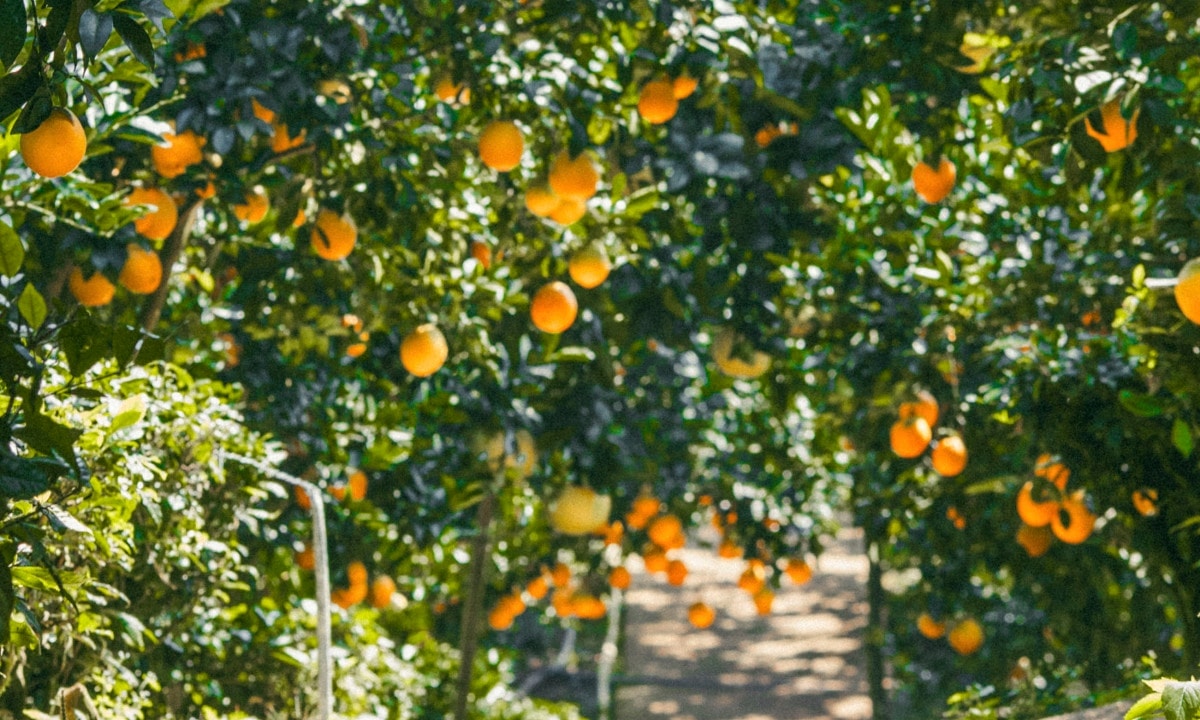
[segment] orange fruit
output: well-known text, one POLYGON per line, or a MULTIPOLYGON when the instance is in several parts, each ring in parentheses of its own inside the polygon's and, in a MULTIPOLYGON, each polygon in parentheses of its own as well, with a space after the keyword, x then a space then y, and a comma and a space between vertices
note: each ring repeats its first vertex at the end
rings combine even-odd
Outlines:
POLYGON ((298 506, 302 509, 307 511, 311 509, 312 504, 308 494, 304 489, 298 486, 294 486, 294 495, 298 506))
POLYGON ((479 138, 479 155, 484 165, 501 172, 510 171, 519 165, 524 151, 524 141, 521 131, 513 122, 496 120, 490 123, 485 127, 479 138))
POLYGON ((351 586, 365 586, 368 579, 368 573, 364 564, 359 561, 351 561, 347 567, 347 576, 351 586))
POLYGON ((299 208, 292 222, 292 228, 301 228, 307 221, 307 217, 304 208, 299 208))
POLYGON ((560 198, 585 201, 596 195, 599 178, 599 173, 588 154, 582 153, 572 159, 568 151, 564 150, 557 155, 551 164, 548 176, 549 189, 560 198))
POLYGON ((118 277, 120 284, 130 291, 136 294, 148 294, 157 290, 162 281, 163 275, 163 268, 158 254, 151 250, 147 250, 134 243, 130 243, 127 247, 127 258, 118 277))
POLYGON ((933 469, 939 474, 945 477, 952 477, 962 473, 965 468, 968 457, 967 449, 961 436, 956 433, 940 438, 931 455, 933 469))
POLYGON ((125 205, 148 205, 153 208, 134 221, 135 231, 148 239, 159 241, 166 239, 177 225, 178 211, 174 200, 165 192, 157 187, 143 188, 139 187, 132 190, 125 200, 125 205))
POLYGON ((371 602, 372 606, 378 609, 382 609, 391 605, 393 597, 397 589, 396 583, 389 576, 378 576, 372 584, 371 589, 371 602))
POLYGON ((682 586, 686 580, 688 573, 688 569, 686 565, 682 560, 675 559, 669 561, 666 572, 667 579, 668 583, 674 586, 682 586))
POLYGON ((1025 524, 1035 528, 1048 526, 1059 511, 1059 503, 1054 500, 1048 500, 1042 501, 1035 499, 1033 495, 1034 485, 1033 481, 1027 481, 1018 493, 1016 503, 1018 516, 1025 524))
POLYGON ((656 549, 648 551, 643 554, 643 561, 646 571, 651 574, 664 573, 668 571, 670 561, 669 561, 664 553, 656 549))
POLYGON ((744 379, 758 378, 770 368, 771 356, 766 353, 750 347, 743 337, 731 326, 722 326, 716 334, 711 347, 713 359, 719 369, 727 376, 744 379), (735 350, 745 354, 735 355, 735 350))
POLYGON ((678 109, 678 100, 675 95, 673 83, 667 80, 657 80, 647 83, 641 90, 638 102, 638 111, 642 118, 650 124, 659 124, 666 123, 674 117, 678 109))
POLYGON ((265 193, 256 188, 246 193, 244 203, 233 206, 233 212, 237 219, 251 224, 255 224, 262 221, 266 216, 270 206, 269 200, 265 193))
POLYGON ((764 588, 754 595, 754 602, 758 615, 765 616, 771 613, 773 602, 775 598, 775 593, 769 589, 764 588))
POLYGON ((539 217, 551 217, 561 203, 561 199, 546 186, 534 186, 527 190, 525 196, 525 207, 533 214, 539 217))
POLYGON ((562 225, 567 226, 573 225, 584 217, 587 213, 587 206, 586 201, 566 198, 559 198, 559 202, 549 214, 550 219, 562 225))
POLYGON ((491 629, 498 631, 503 631, 511 628, 516 617, 510 614, 499 605, 490 611, 488 617, 488 624, 491 629))
POLYGON ((1030 557, 1039 557, 1047 552, 1051 544, 1053 536, 1048 524, 1038 527, 1034 527, 1023 523, 1016 533, 1016 540, 1025 550, 1030 557))
POLYGON ((730 540, 726 539, 721 542, 718 548, 718 557, 729 559, 741 557, 743 553, 742 548, 730 540))
POLYGON ((1174 296, 1180 310, 1189 321, 1200 325, 1200 258, 1188 261, 1179 272, 1174 290, 1174 296))
POLYGON ((918 163, 913 169, 911 178, 915 191, 928 203, 938 203, 948 195, 954 186, 956 179, 956 166, 946 158, 942 158, 937 169, 924 162, 918 163))
POLYGON ((927 613, 922 613, 918 618, 916 622, 916 626, 921 635, 931 640, 935 640, 940 638, 946 633, 946 623, 937 621, 932 616, 927 613))
POLYGON ((603 601, 591 595, 582 594, 576 595, 571 599, 571 608, 572 614, 581 619, 590 620, 595 620, 604 618, 607 612, 607 607, 603 601))
POLYGON ((199 199, 206 200, 215 197, 216 193, 216 188, 212 180, 208 180, 204 186, 196 188, 194 192, 199 199))
POLYGON ((739 578, 738 583, 739 588, 753 595, 755 595, 765 587, 765 571, 761 565, 749 563, 746 569, 739 578))
POLYGON ((85 279, 81 268, 75 267, 69 277, 68 285, 72 294, 79 303, 86 307, 96 307, 107 305, 112 299, 115 293, 115 287, 102 272, 96 271, 89 277, 85 279))
POLYGON ((548 592, 549 587, 545 576, 540 575, 530 580, 526 586, 526 590, 533 599, 540 600, 544 598, 548 592))
POLYGON ((1099 131, 1092 125, 1090 117, 1085 117, 1085 127, 1088 135, 1099 142, 1105 151, 1110 153, 1124 149, 1133 143, 1137 137, 1137 124, 1140 108, 1135 108, 1131 116, 1127 121, 1121 114, 1120 100, 1114 99, 1104 104, 1100 110, 1103 130, 1099 131))
POLYGON ((435 94, 441 101, 449 103, 459 103, 464 105, 469 104, 471 95, 470 89, 461 83, 455 83, 450 75, 446 75, 441 77, 435 85, 434 90, 435 94))
MULTIPOLYGON (((363 355, 367 351, 368 347, 367 343, 365 342, 355 342, 346 347, 346 355, 351 358, 357 358, 363 355)), ((370 337, 368 333, 361 334, 366 337, 370 337)))
POLYGON ((946 512, 947 519, 950 520, 956 529, 961 530, 965 529, 967 524, 965 517, 963 517, 955 506, 950 506, 946 512))
POLYGON ((357 229, 353 220, 348 215, 339 215, 330 209, 320 209, 310 237, 312 249, 321 258, 331 261, 338 261, 347 257, 355 247, 357 236, 357 229))
POLYGON ((705 629, 711 626, 715 620, 715 611, 709 606, 702 602, 696 602, 689 607, 688 612, 688 620, 690 624, 699 629, 705 629))
POLYGON ((570 276, 575 283, 586 289, 591 289, 597 287, 605 281, 611 271, 612 265, 602 247, 597 244, 589 244, 572 255, 568 267, 570 276))
POLYGON ((551 572, 551 577, 554 587, 559 588, 564 588, 568 586, 570 582, 572 574, 570 568, 565 563, 559 562, 555 566, 551 572))
POLYGON ((368 478, 366 474, 359 469, 350 475, 347 482, 348 494, 352 501, 362 501, 366 497, 368 485, 368 478))
POLYGON ((1070 477, 1070 470, 1060 462, 1056 461, 1049 453, 1042 453, 1035 461, 1034 475, 1049 480, 1060 490, 1065 490, 1070 477))
POLYGON ((947 639, 952 648, 961 655, 967 656, 977 652, 983 644, 984 634, 982 626, 974 619, 969 618, 956 624, 954 628, 950 630, 947 639))
POLYGON ((1157 514, 1158 510, 1157 504, 1158 496, 1158 491, 1154 489, 1146 488, 1133 491, 1131 497, 1132 503, 1135 509, 1140 515, 1149 517, 1157 514))
POLYGON ((177 177, 185 172, 192 165, 202 162, 203 158, 201 149, 205 143, 204 139, 196 135, 194 131, 188 130, 177 135, 169 132, 163 134, 163 144, 154 145, 150 149, 152 163, 157 173, 162 176, 169 179, 177 177))
POLYGON ((294 559, 298 567, 307 571, 312 571, 315 567, 315 552, 311 546, 305 545, 303 549, 294 553, 294 559))
POLYGON ((340 607, 347 610, 367 598, 369 590, 365 582, 360 585, 353 585, 349 588, 339 588, 334 590, 331 594, 331 600, 340 607))
POLYGON ((253 116, 267 124, 272 125, 274 124, 277 116, 275 111, 268 108, 261 104, 256 98, 251 98, 251 107, 253 116))
POLYGON ((444 336, 437 326, 430 322, 417 327, 402 340, 400 350, 400 359, 406 370, 417 377, 427 377, 438 371, 445 363, 448 357, 448 347, 444 336))
POLYGON ((918 392, 915 401, 901 403, 898 413, 901 419, 906 419, 914 415, 924 418, 929 425, 931 429, 937 426, 940 415, 940 409, 936 399, 929 391, 923 390, 918 392))
POLYGON ((659 513, 661 506, 661 501, 654 497, 649 495, 641 495, 632 502, 632 513, 645 518, 647 521, 659 513))
POLYGON ((675 78, 672 82, 672 89, 674 97, 678 100, 684 99, 692 95, 698 87, 699 80, 691 76, 685 71, 683 74, 675 78))
POLYGON ((20 153, 26 165, 35 173, 46 178, 58 178, 76 169, 86 154, 87 144, 86 135, 80 122, 73 112, 65 108, 53 108, 47 118, 35 129, 20 136, 20 153))
POLYGON ((647 529, 647 534, 651 541, 660 547, 666 549, 672 549, 684 537, 682 520, 673 515, 664 515, 654 520, 647 529))
POLYGON ((813 571, 807 562, 800 558, 790 558, 787 563, 785 568, 785 572, 792 581, 798 585, 802 585, 810 581, 813 575, 813 571))
POLYGON ((492 264, 492 252, 491 248, 487 243, 477 240, 471 241, 470 250, 471 257, 475 259, 485 270, 490 268, 492 264))
POLYGON ((1081 489, 1063 499, 1060 508, 1051 518, 1050 526, 1054 536, 1066 544, 1081 544, 1092 534, 1097 517, 1087 508, 1084 498, 1084 494, 1081 489))
POLYGON ((303 145, 306 139, 306 130, 302 129, 298 135, 294 137, 290 135, 288 126, 284 123, 277 123, 272 126, 273 130, 271 141, 272 151, 276 154, 280 154, 303 145))
POLYGON ((932 439, 932 432, 928 423, 923 417, 916 416, 898 420, 890 427, 890 443, 892 451, 899 457, 909 459, 918 457, 925 451, 932 439))
POLYGON ((619 545, 624 535, 624 525, 619 521, 614 521, 608 525, 604 535, 606 545, 619 545))
POLYGON ((573 595, 572 591, 568 587, 554 591, 551 600, 551 605, 559 617, 569 617, 573 616, 574 610, 572 605, 573 595))
POLYGON ((611 509, 611 498, 606 495, 600 495, 590 488, 579 486, 567 486, 559 496, 550 514, 550 524, 556 531, 570 535, 581 535, 590 533, 606 525, 611 509))
POLYGON ((611 571, 608 577, 608 580, 611 587, 621 590, 627 590, 631 582, 631 574, 624 566, 618 566, 611 571))
POLYGON ((571 288, 561 281, 553 281, 539 289, 533 299, 530 307, 532 322, 541 331, 554 334, 561 333, 571 327, 577 317, 578 305, 576 298, 571 288))

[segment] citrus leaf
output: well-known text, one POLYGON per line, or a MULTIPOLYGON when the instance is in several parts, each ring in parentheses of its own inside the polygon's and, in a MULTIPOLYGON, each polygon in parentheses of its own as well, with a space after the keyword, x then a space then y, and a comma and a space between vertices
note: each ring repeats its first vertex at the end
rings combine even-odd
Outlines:
POLYGON ((25 255, 25 250, 17 234, 8 224, 0 222, 0 273, 7 277, 14 277, 21 269, 25 255))
POLYGON ((1200 682, 1192 681, 1188 682, 1172 682, 1167 684, 1161 692, 1162 702, 1162 709, 1168 720, 1192 720, 1200 709, 1200 682))
POLYGON ((27 63, 19 71, 0 77, 0 122, 4 121, 11 115, 22 107, 37 91, 43 84, 43 79, 33 64, 27 63))
POLYGON ((1177 418, 1174 422, 1172 430, 1172 441, 1178 451, 1186 458, 1190 457, 1194 449, 1194 439, 1189 425, 1181 419, 1177 418))
POLYGON ((41 327, 47 315, 47 307, 44 299, 32 284, 26 284, 17 302, 18 308, 22 316, 29 324, 35 330, 41 327))
POLYGON ((134 57, 149 68, 153 69, 155 65, 155 57, 153 45, 147 32, 131 17, 118 13, 112 16, 113 27, 120 36, 130 50, 134 57))
POLYGON ((1156 692, 1142 698, 1133 705, 1125 714, 1124 720, 1133 720, 1162 712, 1163 704, 1161 694, 1156 692))
POLYGON ((7 66, 12 65, 22 50, 28 33, 27 17, 24 0, 0 0, 0 28, 5 28, 0 34, 0 62, 7 66))
POLYGON ((107 13, 97 13, 91 8, 87 8, 80 14, 79 26, 80 45, 84 52, 85 57, 89 59, 94 58, 104 47, 113 31, 113 17, 107 13))
POLYGON ((1163 406, 1159 400, 1147 395, 1136 394, 1128 390, 1122 390, 1118 397, 1120 404, 1128 411, 1140 417, 1157 417, 1163 413, 1163 406))
POLYGON ((53 504, 40 505, 39 509, 48 520, 53 528, 61 532, 65 531, 76 532, 91 535, 92 533, 91 529, 65 510, 53 504))

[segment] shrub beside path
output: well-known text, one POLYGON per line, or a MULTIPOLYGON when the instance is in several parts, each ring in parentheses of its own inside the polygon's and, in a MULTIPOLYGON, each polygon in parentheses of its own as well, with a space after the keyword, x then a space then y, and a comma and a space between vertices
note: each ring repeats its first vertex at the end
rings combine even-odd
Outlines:
POLYGON ((690 571, 684 587, 673 587, 661 577, 649 577, 637 562, 632 585, 625 597, 626 620, 622 678, 616 692, 615 720, 866 720, 871 714, 865 670, 862 639, 867 617, 865 586, 868 567, 859 530, 844 529, 817 562, 813 579, 799 588, 784 577, 770 616, 758 617, 751 597, 736 587, 744 562, 718 558, 710 549, 686 549, 680 554, 690 571), (687 608, 699 599, 715 608, 718 620, 707 630, 696 630, 687 621, 687 608))

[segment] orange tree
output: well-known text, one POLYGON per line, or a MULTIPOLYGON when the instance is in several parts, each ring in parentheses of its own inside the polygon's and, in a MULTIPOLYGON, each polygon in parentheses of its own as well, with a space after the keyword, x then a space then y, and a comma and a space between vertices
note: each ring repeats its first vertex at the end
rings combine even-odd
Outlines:
MULTIPOLYGON (((696 522, 719 510, 727 541, 747 558, 772 562, 819 552, 835 506, 852 508, 872 554, 870 668, 880 715, 885 652, 902 682, 899 707, 922 711, 968 679, 1001 683, 1029 657, 1053 691, 1082 664, 1089 688, 1119 683, 1131 658, 1153 649, 1165 665, 1194 665, 1196 649, 1192 453, 1195 330, 1143 278, 1173 275, 1191 248, 1193 10, 1123 5, 1009 7, 999 3, 624 3, 530 1, 326 6, 294 2, 77 5, 4 3, 4 38, 0 112, 11 124, 0 249, 10 321, 2 344, 13 467, 6 529, 12 603, 29 650, 22 683, 5 686, 6 707, 47 706, 60 688, 81 680, 113 707, 145 706, 152 713, 287 713, 311 663, 304 499, 261 479, 238 476, 215 521, 187 509, 206 500, 182 494, 134 523, 202 569, 197 547, 224 546, 198 591, 216 595, 204 611, 167 602, 176 583, 143 557, 73 556, 61 512, 85 511, 104 491, 85 482, 127 456, 165 498, 173 477, 215 476, 223 467, 188 462, 198 446, 250 453, 330 490, 338 640, 357 659, 340 670, 340 708, 403 717, 543 713, 505 690, 501 657, 596 607, 562 594, 551 612, 519 613, 546 566, 571 567, 576 599, 605 594, 609 565, 654 548, 639 511, 611 552, 598 537, 553 534, 546 510, 566 484, 584 484, 612 497, 615 520, 660 497, 665 511, 696 522), (229 428, 175 448, 160 434, 120 448, 88 443, 87 422, 50 399, 69 392, 100 409, 126 395, 92 368, 135 379, 160 357, 202 383, 153 386, 177 400, 232 383, 243 393, 196 421, 201 429, 227 416, 280 442, 279 454, 229 428), (1043 452, 1072 471, 1065 489, 1088 493, 1058 524, 1100 515, 1095 536, 1033 558, 1016 541, 1015 495, 1028 479, 1055 510, 1060 488, 1034 473, 1043 452), (965 471, 947 479, 891 453, 888 431, 920 389, 931 390, 942 411, 928 433, 961 432, 969 455, 965 471), (121 562, 148 585, 145 603, 125 592, 76 631, 97 652, 67 668, 37 627, 67 628, 71 602, 112 585, 86 573, 52 586, 41 574, 121 562), (54 107, 70 106, 87 127, 88 156, 62 179, 41 179, 15 153, 54 107), (967 660, 915 633, 921 611, 960 626, 954 648, 973 650, 976 618, 986 639, 967 660), (601 248, 617 265, 598 285, 568 268, 572 256, 601 248), (586 166, 566 178, 553 170, 561 155, 588 157, 599 183, 595 198, 586 166), (367 579, 392 578, 399 593, 373 607, 367 579), (1158 516, 1135 516, 1132 491, 1157 492, 1158 516), (483 633, 484 611, 501 606, 516 624, 483 633), (532 312, 535 296, 556 280, 557 301, 532 312), (154 249, 167 281, 158 283, 139 247, 154 249), (32 592, 61 599, 35 619, 32 592)), ((95 531, 121 519, 94 515, 95 531)))

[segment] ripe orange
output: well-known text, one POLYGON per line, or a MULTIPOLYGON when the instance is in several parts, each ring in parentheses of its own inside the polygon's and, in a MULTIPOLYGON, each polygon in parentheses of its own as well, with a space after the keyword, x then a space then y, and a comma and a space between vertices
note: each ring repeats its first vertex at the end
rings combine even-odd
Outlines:
POLYGON ((488 619, 488 624, 490 628, 496 631, 502 631, 507 630, 512 627, 516 615, 510 612, 504 604, 498 604, 489 612, 488 619))
POLYGON ((400 350, 400 360, 407 371, 418 377, 428 377, 441 368, 448 358, 448 347, 444 336, 437 326, 431 323, 426 323, 416 328, 402 340, 400 350))
POLYGON ((961 436, 956 433, 940 438, 931 455, 933 469, 939 474, 945 477, 953 477, 963 472, 968 458, 967 448, 961 436))
POLYGON ((569 226, 574 224, 583 218, 587 213, 587 206, 586 201, 582 200, 563 198, 559 198, 559 202, 549 214, 549 218, 558 223, 565 226, 569 226))
POLYGON ((928 203, 938 203, 948 195, 954 186, 956 179, 956 166, 946 158, 942 158, 936 170, 925 162, 918 163, 913 169, 911 178, 915 191, 928 203))
POLYGON ((765 587, 765 571, 762 565, 749 562, 746 569, 739 577, 738 587, 752 595, 755 595, 765 587))
POLYGON ((551 217, 562 201, 548 186, 534 186, 527 190, 525 196, 525 207, 533 214, 539 217, 551 217))
POLYGON ((216 193, 216 187, 212 180, 208 180, 204 186, 195 188, 195 195, 202 200, 206 200, 215 197, 216 193))
POLYGON ((702 602, 696 602, 689 607, 688 612, 688 617, 689 623, 698 629, 705 629, 711 626, 715 620, 715 611, 709 606, 702 602))
POLYGON ((259 189, 255 188, 246 193, 244 203, 234 205, 233 211, 236 218, 250 224, 255 224, 262 221, 266 216, 270 206, 268 197, 259 189))
POLYGON ((501 172, 510 171, 519 165, 524 151, 524 141, 521 131, 513 122, 496 120, 490 123, 485 127, 479 138, 479 155, 484 165, 501 172))
POLYGON ((550 190, 559 197, 574 200, 588 200, 596 194, 599 177, 599 173, 588 154, 582 153, 572 159, 568 151, 564 150, 558 154, 552 162, 548 176, 550 190))
POLYGON ((730 540, 726 539, 721 542, 718 548, 718 557, 729 559, 741 557, 743 553, 742 548, 730 540))
POLYGON ((614 521, 607 526, 604 532, 605 545, 620 545, 624 534, 624 525, 619 521, 614 521))
POLYGON ((302 570, 311 571, 315 568, 315 553, 313 549, 310 545, 305 545, 303 549, 294 553, 294 559, 296 563, 302 570))
POLYGON ((1060 462, 1056 461, 1053 456, 1048 453, 1042 453, 1035 461, 1034 475, 1049 480, 1060 490, 1065 490, 1070 477, 1070 470, 1060 462))
POLYGON ((623 565, 613 568, 608 577, 608 580, 611 587, 621 590, 627 590, 631 582, 631 574, 623 565))
POLYGON ((754 602, 758 616, 765 616, 771 613, 773 602, 775 598, 775 594, 771 589, 763 588, 754 595, 754 602))
POLYGON ((646 571, 651 574, 666 573, 669 567, 669 561, 664 553, 657 549, 653 549, 643 553, 643 561, 646 571))
POLYGON ((450 75, 445 75, 440 78, 435 85, 434 90, 435 94, 441 101, 449 103, 458 103, 464 105, 469 104, 471 96, 470 88, 461 83, 455 83, 450 75))
POLYGON ((754 137, 755 141, 759 148, 765 148, 771 144, 775 139, 785 135, 794 135, 798 134, 799 129, 797 125, 793 123, 782 122, 780 123, 769 123, 760 128, 756 133, 754 137))
POLYGON ((967 656, 977 652, 983 644, 984 638, 983 628, 976 620, 969 618, 958 623, 950 631, 947 639, 952 648, 961 655, 967 656))
POLYGON ((367 340, 369 339, 369 333, 363 331, 360 335, 361 342, 355 342, 347 346, 346 351, 346 355, 351 358, 357 358, 365 354, 368 348, 367 340))
POLYGON ((320 209, 310 237, 311 247, 319 257, 331 261, 338 261, 347 257, 355 247, 357 236, 357 229, 353 220, 348 215, 339 215, 332 210, 320 209))
POLYGON ((916 626, 921 635, 931 640, 936 640, 942 637, 946 631, 946 623, 937 621, 929 613, 922 613, 918 618, 916 622, 916 626))
POLYGON ((530 307, 532 322, 541 331, 554 334, 561 333, 571 327, 577 317, 578 305, 576 298, 571 288, 561 281, 553 281, 539 289, 533 299, 530 307))
POLYGON ((890 443, 892 451, 899 457, 909 459, 918 457, 925 451, 932 439, 932 432, 928 423, 923 417, 916 416, 898 420, 891 426, 890 435, 890 443))
POLYGON ((1145 488, 1132 491, 1131 498, 1134 508, 1140 515, 1149 517, 1157 514, 1158 510, 1157 504, 1158 496, 1158 491, 1150 488, 1145 488))
POLYGON ((145 249, 135 243, 130 243, 127 247, 127 259, 120 272, 118 279, 121 285, 135 294, 148 294, 154 292, 162 282, 163 274, 163 268, 158 254, 151 250, 145 249))
POLYGON ((598 494, 592 489, 580 486, 567 486, 559 496, 550 514, 550 524, 556 531, 570 535, 581 535, 588 534, 606 525, 611 511, 611 497, 598 494))
POLYGON ((1179 272, 1174 290, 1174 294, 1178 307, 1187 319, 1196 324, 1200 324, 1200 257, 1188 261, 1179 272))
POLYGON ((572 614, 581 619, 590 620, 595 620, 604 618, 607 612, 607 608, 604 602, 595 596, 583 594, 579 594, 574 596, 571 600, 571 610, 572 614))
POLYGON ((947 519, 951 521, 955 528, 959 530, 964 530, 967 524, 965 519, 958 510, 956 506, 951 506, 947 508, 946 515, 947 519))
POLYGON ((688 569, 686 565, 682 560, 675 559, 669 561, 666 571, 667 579, 668 583, 674 586, 682 586, 686 580, 688 573, 688 569))
POLYGON ((915 401, 900 403, 898 414, 902 420, 914 415, 924 418, 929 425, 931 429, 937 427, 940 414, 940 409, 936 398, 926 390, 920 390, 915 401))
POLYGON ((744 379, 751 379, 761 376, 770 368, 771 356, 766 353, 748 346, 748 342, 731 326, 722 326, 714 337, 711 350, 714 361, 720 370, 727 376, 744 379), (748 356, 734 355, 735 350, 747 352, 748 356))
POLYGON ((699 80, 691 76, 685 71, 683 74, 675 78, 672 82, 672 88, 674 97, 678 100, 684 99, 692 95, 698 87, 699 80))
POLYGON ((556 614, 560 617, 566 618, 574 615, 574 609, 572 604, 573 596, 572 590, 568 588, 563 588, 555 591, 552 596, 551 600, 551 604, 556 614))
POLYGON ((368 478, 366 474, 359 469, 350 475, 347 482, 348 493, 351 500, 356 501, 362 501, 366 496, 368 485, 368 478))
POLYGON ((298 486, 294 486, 294 494, 297 504, 301 509, 306 511, 311 509, 312 504, 308 494, 304 489, 298 486))
POLYGON ((86 135, 80 122, 73 112, 65 108, 54 108, 46 119, 35 129, 20 136, 20 153, 26 165, 35 173, 46 178, 55 178, 63 176, 77 168, 86 154, 87 144, 86 135))
POLYGON ((528 582, 525 589, 533 599, 540 600, 544 598, 548 592, 549 585, 544 575, 539 575, 528 582))
POLYGON ((568 267, 570 276, 575 283, 586 289, 591 289, 597 287, 605 281, 611 271, 612 265, 602 246, 595 244, 589 244, 572 255, 568 267))
POLYGON ((1048 524, 1040 527, 1034 527, 1023 523, 1016 533, 1016 540, 1025 550, 1029 556, 1035 558, 1045 554, 1049 549, 1053 536, 1048 524))
POLYGON ((347 567, 347 576, 351 586, 366 585, 368 578, 368 573, 364 564, 359 561, 351 561, 347 567))
POLYGON ((116 286, 100 271, 92 272, 91 276, 84 280, 83 271, 78 268, 71 271, 71 276, 67 282, 67 287, 71 289, 71 293, 79 304, 85 307, 99 307, 113 301, 113 296, 116 292, 116 286))
POLYGON ((813 571, 810 565, 801 558, 790 558, 787 563, 785 568, 785 572, 792 581, 798 585, 802 585, 810 581, 813 575, 813 571))
POLYGON ((683 525, 680 519, 673 515, 663 515, 652 522, 647 529, 647 534, 651 541, 663 549, 676 549, 684 539, 683 525))
POLYGON ((257 98, 251 98, 251 107, 254 117, 270 125, 274 124, 277 116, 274 110, 266 107, 259 102, 257 98))
POLYGON ((306 130, 302 129, 298 135, 294 137, 290 135, 288 126, 284 123, 275 123, 273 127, 271 142, 272 151, 276 154, 280 154, 303 145, 306 139, 306 130))
POLYGON ((159 241, 166 239, 177 225, 178 211, 174 200, 164 191, 156 187, 146 188, 139 187, 132 190, 125 200, 125 205, 148 205, 153 208, 134 221, 135 231, 148 239, 159 241))
POLYGON ((1082 490, 1078 490, 1067 497, 1063 500, 1059 509, 1051 518, 1050 527, 1056 537, 1063 542, 1070 544, 1081 544, 1092 534, 1097 517, 1088 510, 1082 490), (1064 523, 1064 513, 1066 518, 1064 523))
POLYGON ((1032 527, 1044 527, 1050 524, 1052 520, 1059 512, 1059 503, 1054 500, 1036 500, 1033 495, 1034 485, 1033 481, 1027 481, 1018 493, 1016 501, 1017 512, 1022 522, 1032 527))
POLYGON ((1088 135, 1099 142, 1107 153, 1121 150, 1132 144, 1137 138, 1137 124, 1140 108, 1135 108, 1131 116, 1127 121, 1121 114, 1120 100, 1114 99, 1104 104, 1101 108, 1102 131, 1097 131, 1093 125, 1089 117, 1085 117, 1085 127, 1088 135))
POLYGON ((169 132, 163 134, 163 144, 152 146, 150 150, 152 163, 157 173, 162 176, 169 179, 177 177, 185 172, 192 165, 202 162, 203 158, 201 149, 205 143, 204 139, 196 135, 194 131, 188 130, 177 135, 169 132))
MULTIPOLYGON (((661 501, 654 497, 649 495, 641 495, 632 502, 632 514, 645 518, 647 521, 659 513, 661 508, 661 501)), ((643 522, 642 526, 646 525, 643 522)))
POLYGON ((360 585, 353 585, 349 588, 338 588, 332 591, 331 596, 331 600, 340 607, 347 610, 367 598, 369 590, 365 582, 360 585))
POLYGON ((551 572, 551 577, 554 587, 559 588, 566 588, 570 583, 572 574, 570 568, 565 563, 559 562, 555 566, 551 572))
POLYGON ((659 124, 666 123, 674 117, 678 109, 678 99, 676 98, 672 82, 665 80, 657 80, 647 83, 641 90, 638 103, 638 110, 642 118, 650 124, 659 124))
POLYGON ((470 254, 485 270, 490 268, 492 264, 492 252, 491 248, 487 243, 477 240, 473 240, 470 246, 470 254))
POLYGON ((371 589, 371 605, 379 610, 390 606, 397 589, 396 583, 389 576, 378 576, 372 584, 371 589))

